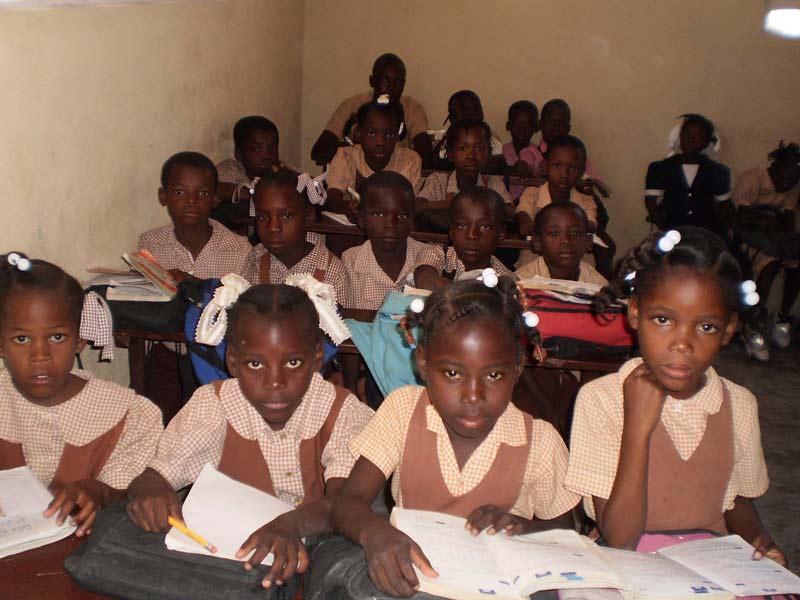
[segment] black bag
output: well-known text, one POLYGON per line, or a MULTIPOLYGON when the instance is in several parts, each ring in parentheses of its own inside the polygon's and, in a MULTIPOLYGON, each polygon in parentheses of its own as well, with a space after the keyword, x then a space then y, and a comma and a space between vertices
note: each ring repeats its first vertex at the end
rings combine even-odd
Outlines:
POLYGON ((125 510, 125 502, 119 502, 108 507, 99 513, 88 541, 65 560, 64 568, 80 586, 97 593, 133 600, 213 600, 223 598, 230 600, 272 599, 291 600, 299 586, 299 577, 295 576, 283 586, 264 589, 260 583, 268 568, 262 567, 246 572, 241 562, 168 550, 164 542, 165 534, 146 533, 131 522, 125 510))

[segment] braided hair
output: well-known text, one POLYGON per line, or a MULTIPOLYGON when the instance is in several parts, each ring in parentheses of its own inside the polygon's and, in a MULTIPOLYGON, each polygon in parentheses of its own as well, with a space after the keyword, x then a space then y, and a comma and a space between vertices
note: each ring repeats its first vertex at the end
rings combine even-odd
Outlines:
POLYGON ((663 278, 665 271, 670 269, 689 268, 704 273, 710 273, 715 275, 728 305, 732 311, 738 312, 744 308, 741 298, 739 287, 742 280, 742 272, 739 264, 719 237, 705 229, 692 226, 676 228, 681 235, 681 241, 669 252, 664 252, 658 248, 658 241, 664 236, 664 232, 657 232, 649 236, 638 246, 630 250, 620 263, 616 277, 599 292, 594 302, 594 308, 602 317, 611 304, 619 299, 633 297, 640 299, 645 296, 655 283, 663 278), (633 279, 627 279, 631 273, 635 273, 633 279))
POLYGON ((405 121, 404 109, 399 101, 390 101, 387 103, 380 103, 376 98, 361 105, 356 112, 355 117, 351 117, 345 124, 343 131, 343 136, 350 136, 354 125, 357 124, 359 128, 363 128, 369 114, 376 112, 387 116, 394 122, 394 130, 397 134, 397 140, 404 139, 407 133, 407 127, 403 126, 403 131, 400 133, 400 127, 405 121))
POLYGON ((232 339, 238 336, 238 325, 247 316, 267 317, 291 323, 295 326, 302 328, 312 334, 311 343, 321 340, 321 331, 318 326, 319 317, 314 305, 304 290, 297 287, 283 284, 278 285, 268 284, 252 286, 239 296, 235 303, 228 312, 228 338, 232 339))
POLYGON ((800 145, 793 142, 785 145, 782 139, 778 147, 768 154, 769 161, 775 165, 797 167, 800 163, 800 145))
POLYGON ((430 347, 433 339, 461 321, 466 319, 473 322, 481 318, 493 319, 499 327, 503 327, 513 339, 518 341, 518 359, 522 360, 528 343, 540 344, 541 339, 537 330, 526 325, 515 282, 510 277, 500 277, 497 286, 493 288, 487 287, 483 282, 475 280, 465 280, 454 282, 442 291, 434 292, 426 301, 422 313, 416 313, 409 309, 406 315, 406 327, 410 330, 419 325, 422 333, 416 345, 426 348, 430 347))
POLYGON ((485 136, 487 146, 490 145, 492 135, 490 126, 484 121, 467 118, 463 118, 451 124, 441 142, 446 148, 449 151, 453 149, 461 136, 465 134, 472 129, 479 129, 485 136))

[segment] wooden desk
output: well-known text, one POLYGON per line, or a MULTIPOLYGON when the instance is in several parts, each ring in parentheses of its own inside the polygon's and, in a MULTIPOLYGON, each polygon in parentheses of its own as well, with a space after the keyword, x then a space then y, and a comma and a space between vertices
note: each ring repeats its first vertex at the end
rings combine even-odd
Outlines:
POLYGON ((66 600, 102 600, 108 597, 87 591, 79 587, 64 570, 63 564, 66 557, 82 544, 84 540, 73 535, 61 541, 0 559, 0 597, 5 599, 66 600))

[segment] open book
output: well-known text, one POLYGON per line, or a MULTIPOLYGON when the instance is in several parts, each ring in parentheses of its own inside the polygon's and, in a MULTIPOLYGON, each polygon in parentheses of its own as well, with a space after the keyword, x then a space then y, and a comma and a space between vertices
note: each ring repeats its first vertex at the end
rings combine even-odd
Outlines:
MULTIPOLYGON (((204 538, 219 550, 213 556, 202 546, 175 528, 170 529, 165 538, 166 548, 183 552, 201 554, 242 561, 247 559, 238 559, 234 556, 241 546, 254 531, 273 520, 280 515, 293 510, 293 506, 259 490, 235 480, 219 472, 209 464, 205 464, 183 505, 183 515, 186 526, 204 538)), ((272 563, 273 557, 270 553, 262 563, 268 565, 272 563)))
POLYGON ((683 543, 649 554, 599 547, 572 531, 556 530, 510 538, 502 534, 471 536, 464 530, 464 519, 436 513, 394 508, 391 522, 419 544, 439 574, 438 578, 430 579, 419 574, 421 591, 451 598, 480 599, 490 595, 498 599, 519 599, 541 590, 559 589, 562 600, 680 600, 697 596, 719 600, 743 596, 800 593, 800 578, 768 558, 752 561, 753 547, 736 535, 683 543))
POLYGON ((55 517, 45 518, 41 515, 54 497, 27 466, 0 471, 0 558, 42 546, 66 538, 75 531, 76 527, 69 524, 69 519, 61 526, 56 525, 55 517))

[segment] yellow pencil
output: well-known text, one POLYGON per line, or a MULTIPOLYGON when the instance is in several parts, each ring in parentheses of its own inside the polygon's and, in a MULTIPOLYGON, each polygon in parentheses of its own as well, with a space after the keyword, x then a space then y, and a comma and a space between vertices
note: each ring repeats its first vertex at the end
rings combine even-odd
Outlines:
POLYGON ((187 527, 185 524, 170 516, 168 519, 169 524, 188 536, 211 553, 217 553, 217 547, 211 544, 202 537, 187 527))

